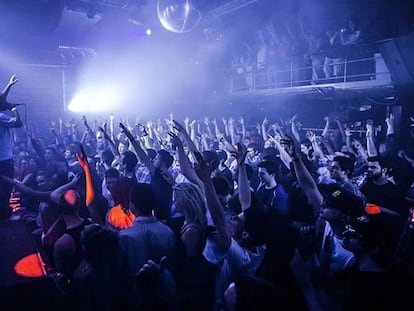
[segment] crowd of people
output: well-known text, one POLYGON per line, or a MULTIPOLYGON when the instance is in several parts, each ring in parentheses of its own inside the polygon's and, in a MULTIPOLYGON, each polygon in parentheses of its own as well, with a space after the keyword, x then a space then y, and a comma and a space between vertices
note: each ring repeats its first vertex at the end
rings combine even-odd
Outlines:
POLYGON ((283 124, 273 122, 270 114, 249 131, 243 118, 176 120, 171 113, 166 119, 133 124, 110 115, 108 124, 90 124, 84 115, 80 128, 74 120, 67 122, 60 118, 53 123, 49 133, 39 133, 37 128, 22 127, 18 107, 7 103, 7 93, 18 80, 14 74, 0 97, 0 140, 1 220, 25 221, 30 225, 49 278, 53 280, 61 308, 71 310, 353 310, 366 306, 396 309, 409 303, 413 285, 414 215, 412 210, 414 173, 414 143, 397 140, 395 119, 392 114, 384 116, 386 127, 380 133, 371 120, 366 120, 365 137, 356 136, 343 121, 326 117, 323 132, 304 131, 297 114, 283 124), (13 211, 9 204, 11 197, 20 206, 13 211))

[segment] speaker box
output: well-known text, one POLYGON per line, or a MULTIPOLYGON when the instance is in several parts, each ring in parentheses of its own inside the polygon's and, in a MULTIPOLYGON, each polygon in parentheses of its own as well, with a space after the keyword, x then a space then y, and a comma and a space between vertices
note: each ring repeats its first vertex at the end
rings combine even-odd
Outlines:
POLYGON ((414 84, 414 31, 408 34, 400 37, 387 40, 380 43, 378 47, 382 55, 391 75, 392 80, 397 86, 400 84, 414 84))

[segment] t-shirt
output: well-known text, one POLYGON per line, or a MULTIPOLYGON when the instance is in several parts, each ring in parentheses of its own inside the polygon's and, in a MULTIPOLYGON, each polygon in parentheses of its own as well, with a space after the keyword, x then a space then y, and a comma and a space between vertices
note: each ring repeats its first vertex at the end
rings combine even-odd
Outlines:
POLYGON ((394 184, 392 182, 388 182, 383 185, 378 185, 374 184, 370 179, 361 187, 361 192, 366 196, 368 203, 372 203, 386 208, 400 213, 405 213, 406 211, 403 200, 404 198, 402 193, 398 187, 394 184))

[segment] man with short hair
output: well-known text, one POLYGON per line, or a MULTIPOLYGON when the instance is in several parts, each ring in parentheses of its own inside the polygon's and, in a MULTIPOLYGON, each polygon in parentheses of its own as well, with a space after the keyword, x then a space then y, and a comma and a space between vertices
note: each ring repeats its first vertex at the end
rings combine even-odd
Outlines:
POLYGON ((259 163, 258 168, 258 173, 260 180, 260 184, 256 192, 257 197, 267 210, 276 210, 282 215, 286 216, 288 211, 288 197, 286 192, 281 184, 276 181, 277 168, 277 164, 272 161, 266 160, 259 163))
POLYGON ((330 178, 334 180, 340 187, 342 189, 350 191, 359 196, 364 197, 360 191, 357 185, 352 183, 350 179, 354 171, 355 158, 350 156, 340 155, 338 156, 334 156, 332 160, 328 165, 328 167, 330 178))
POLYGON ((368 160, 367 177, 366 181, 362 186, 360 190, 366 197, 368 202, 379 206, 383 212, 397 216, 405 217, 408 212, 408 208, 406 208, 404 200, 404 193, 400 190, 398 186, 388 180, 386 175, 389 170, 384 159, 379 156, 369 157, 368 160))
POLYGON ((128 228, 120 231, 120 243, 121 249, 127 261, 127 265, 130 271, 131 276, 134 276, 143 265, 149 260, 156 262, 160 262, 165 255, 169 263, 174 267, 176 252, 176 242, 174 233, 170 228, 159 221, 153 215, 153 211, 156 204, 157 197, 150 184, 138 183, 132 188, 130 196, 130 210, 135 214, 135 219, 132 225, 128 228))

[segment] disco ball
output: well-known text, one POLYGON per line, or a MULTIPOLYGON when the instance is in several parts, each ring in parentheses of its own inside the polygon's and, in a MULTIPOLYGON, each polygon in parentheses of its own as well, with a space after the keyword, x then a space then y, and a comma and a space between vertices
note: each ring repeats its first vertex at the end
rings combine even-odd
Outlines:
POLYGON ((159 20, 163 27, 168 30, 172 32, 179 33, 185 33, 190 31, 196 27, 199 23, 201 19, 201 14, 199 10, 192 5, 189 0, 158 0, 157 5, 157 12, 159 20))

